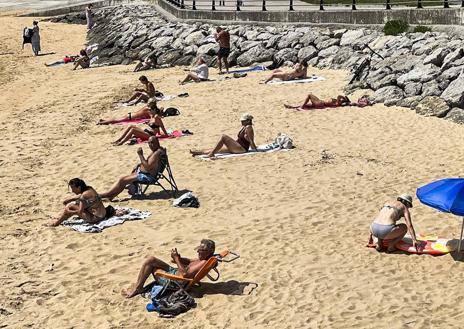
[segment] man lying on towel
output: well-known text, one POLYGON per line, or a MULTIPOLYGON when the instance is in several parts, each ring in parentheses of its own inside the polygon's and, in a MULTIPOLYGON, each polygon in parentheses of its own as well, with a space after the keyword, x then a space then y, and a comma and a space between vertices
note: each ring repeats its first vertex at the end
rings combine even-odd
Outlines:
POLYGON ((283 81, 286 81, 299 79, 303 79, 307 78, 308 70, 308 66, 307 62, 302 62, 295 64, 292 71, 288 72, 284 72, 280 69, 274 70, 272 74, 269 78, 264 81, 265 84, 269 82, 274 79, 279 79, 283 81))
POLYGON ((346 96, 338 95, 336 99, 332 98, 328 100, 322 100, 317 97, 310 92, 302 105, 296 106, 284 104, 285 107, 291 109, 302 109, 302 110, 319 108, 332 107, 347 106, 351 104, 350 99, 346 96))
POLYGON ((171 274, 176 274, 188 278, 192 278, 197 274, 211 256, 213 256, 215 249, 215 242, 208 239, 202 239, 200 245, 196 249, 198 253, 198 259, 189 259, 181 256, 178 252, 176 248, 172 249, 171 254, 171 261, 177 265, 177 268, 172 267, 168 264, 161 260, 152 256, 147 256, 139 272, 136 283, 135 283, 129 288, 122 290, 122 295, 127 298, 133 297, 143 292, 144 291, 143 287, 145 282, 151 274, 155 273, 156 270, 162 270, 171 274))
POLYGON ((134 169, 130 175, 120 177, 119 179, 111 189, 106 192, 100 194, 101 198, 113 199, 123 191, 126 186, 137 181, 144 184, 151 184, 155 182, 160 164, 160 157, 167 152, 165 148, 161 147, 158 140, 155 136, 151 136, 148 140, 149 149, 153 152, 145 159, 142 147, 138 148, 137 153, 140 159, 140 163, 134 169))

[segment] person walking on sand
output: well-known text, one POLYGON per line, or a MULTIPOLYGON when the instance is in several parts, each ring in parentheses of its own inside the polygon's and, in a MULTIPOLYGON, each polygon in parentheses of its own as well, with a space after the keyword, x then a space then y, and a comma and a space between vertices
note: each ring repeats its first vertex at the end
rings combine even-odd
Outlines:
POLYGON ((387 202, 382 206, 378 215, 374 220, 370 228, 370 233, 369 244, 373 243, 372 237, 375 236, 378 240, 376 250, 379 251, 385 251, 383 244, 383 240, 390 240, 389 245, 386 251, 389 252, 394 252, 396 249, 396 244, 400 242, 407 232, 412 236, 413 246, 417 251, 417 241, 415 231, 411 219, 409 209, 413 207, 412 202, 412 197, 407 194, 401 194, 396 200, 387 202), (403 217, 405 218, 406 224, 395 224, 403 217))
POLYGON ((217 27, 215 37, 216 41, 218 42, 220 47, 217 56, 219 72, 219 74, 223 74, 222 67, 222 59, 224 62, 225 68, 227 73, 229 73, 229 70, 228 57, 230 53, 230 36, 229 32, 225 30, 221 27, 217 27))
MULTIPOLYGON (((193 278, 198 273, 208 260, 210 258, 214 255, 215 247, 215 241, 208 239, 202 239, 199 246, 196 249, 199 257, 195 259, 191 259, 183 257, 178 253, 177 248, 171 249, 171 261, 176 264, 177 268, 171 266, 167 263, 159 259, 152 256, 147 256, 140 270, 135 283, 128 288, 122 290, 121 293, 125 298, 131 298, 143 292, 144 290, 144 285, 149 276, 153 274, 158 270, 161 270, 173 275, 180 275, 186 278, 193 278)), ((167 282, 159 278, 157 280, 159 284, 167 282)))
POLYGON ((38 56, 40 51, 41 51, 40 42, 40 30, 37 21, 33 21, 33 33, 31 39, 32 49, 34 53, 35 56, 38 56))
POLYGON ((92 4, 88 4, 88 5, 85 10, 87 23, 87 28, 90 30, 94 25, 93 15, 92 10, 92 4))

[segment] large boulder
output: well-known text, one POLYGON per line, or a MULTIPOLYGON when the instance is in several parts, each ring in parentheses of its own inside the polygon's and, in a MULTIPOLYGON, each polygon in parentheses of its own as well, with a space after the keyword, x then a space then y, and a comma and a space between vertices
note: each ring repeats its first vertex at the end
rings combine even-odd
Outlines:
POLYGON ((416 113, 426 116, 435 116, 441 118, 446 116, 450 109, 448 105, 442 98, 435 96, 428 96, 421 100, 415 108, 416 113))
POLYGON ((453 63, 464 56, 464 50, 461 48, 460 48, 450 53, 443 59, 442 70, 445 70, 453 66, 453 63))
POLYGON ((452 106, 457 107, 464 108, 464 72, 461 72, 461 73, 458 78, 457 78, 449 84, 449 86, 445 89, 441 95, 441 97, 445 100, 452 106))
POLYGON ((461 73, 464 69, 464 66, 458 66, 456 67, 451 67, 443 72, 441 76, 446 79, 449 80, 453 80, 457 78, 461 73))
POLYGON ((450 53, 450 50, 446 48, 438 48, 435 50, 429 55, 424 58, 423 63, 424 65, 429 64, 433 64, 439 67, 443 64, 443 61, 446 56, 450 53))
POLYGON ((197 55, 203 55, 205 54, 213 56, 216 55, 219 50, 219 45, 216 43, 207 43, 209 44, 205 44, 199 47, 197 51, 197 55))
POLYGON ((335 55, 338 51, 340 47, 338 46, 331 46, 331 47, 321 50, 318 54, 319 57, 324 58, 330 57, 335 55))
POLYGON ((355 44, 357 40, 365 35, 365 34, 364 30, 350 30, 343 34, 340 40, 340 46, 344 46, 351 45, 355 44))
POLYGON ((196 31, 192 33, 185 38, 184 43, 188 45, 200 45, 206 34, 205 32, 201 31, 196 31))
POLYGON ((404 92, 406 97, 416 96, 421 94, 422 88, 422 84, 419 82, 413 82, 406 84, 404 88, 404 92))
POLYGON ((259 41, 242 41, 244 42, 240 43, 240 48, 241 52, 245 52, 252 48, 257 46, 261 44, 261 42, 259 41))
POLYGON ((257 62, 263 62, 272 60, 273 54, 274 56, 275 50, 273 49, 265 49, 265 48, 261 46, 257 46, 240 55, 237 59, 237 63, 241 66, 249 66, 254 63, 257 62))
POLYGON ((282 36, 280 40, 277 45, 277 48, 280 49, 289 48, 295 45, 300 39, 302 35, 301 33, 295 32, 290 32, 286 35, 282 36))
POLYGON ((445 118, 447 120, 460 124, 464 124, 464 110, 460 108, 452 108, 448 113, 445 118))
POLYGON ((407 97, 398 101, 396 105, 409 108, 415 108, 423 98, 422 96, 410 96, 412 97, 407 97))
POLYGON ((294 49, 290 48, 286 48, 278 51, 274 56, 275 60, 279 61, 280 60, 295 62, 297 62, 298 58, 298 51, 294 49))
POLYGON ((439 83, 435 80, 431 80, 431 81, 424 83, 422 87, 422 93, 421 91, 422 96, 441 96, 439 95, 443 92, 440 89, 439 83))
POLYGON ((375 91, 373 98, 377 103, 382 103, 386 101, 386 100, 391 101, 396 100, 394 101, 398 101, 400 100, 404 97, 404 93, 402 89, 396 86, 385 86, 375 91))
POLYGON ((316 48, 313 46, 302 47, 298 52, 298 60, 301 61, 308 61, 313 58, 317 56, 318 52, 316 48))
POLYGON ((178 59, 182 57, 182 52, 179 50, 171 50, 161 54, 157 59, 157 63, 160 65, 167 64, 171 64, 178 60, 178 59))
POLYGON ((174 39, 172 36, 165 36, 163 37, 159 37, 152 43, 151 47, 154 49, 158 49, 163 48, 169 46, 173 43, 174 39))
POLYGON ((407 83, 414 82, 423 82, 421 83, 427 82, 435 78, 439 73, 438 68, 434 67, 417 66, 412 70, 398 77, 397 81, 399 86, 404 87, 407 83))

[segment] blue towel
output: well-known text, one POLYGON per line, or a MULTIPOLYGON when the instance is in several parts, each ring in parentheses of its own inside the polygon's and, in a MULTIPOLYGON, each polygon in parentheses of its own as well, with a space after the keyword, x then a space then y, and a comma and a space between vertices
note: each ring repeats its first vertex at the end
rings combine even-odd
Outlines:
POLYGON ((238 73, 243 73, 255 71, 263 71, 267 68, 261 65, 260 66, 256 66, 251 68, 243 69, 239 70, 229 71, 229 74, 238 73))

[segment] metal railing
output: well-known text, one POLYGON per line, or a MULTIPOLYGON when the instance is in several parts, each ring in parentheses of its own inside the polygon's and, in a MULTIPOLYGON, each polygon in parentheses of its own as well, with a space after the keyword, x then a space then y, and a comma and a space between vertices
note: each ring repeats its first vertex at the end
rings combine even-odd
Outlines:
POLYGON ((414 8, 421 9, 425 7, 434 8, 451 8, 449 6, 464 7, 464 0, 412 0, 408 1, 382 0, 375 2, 371 0, 347 0, 343 2, 339 0, 309 0, 307 1, 297 0, 205 0, 166 0, 166 1, 181 9, 192 10, 229 11, 304 11, 334 9, 347 9, 349 6, 351 10, 357 10, 358 8, 369 9, 382 9, 390 10, 394 7, 399 8, 414 8))

